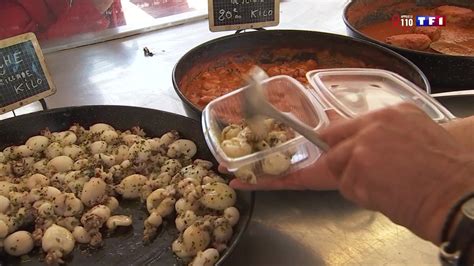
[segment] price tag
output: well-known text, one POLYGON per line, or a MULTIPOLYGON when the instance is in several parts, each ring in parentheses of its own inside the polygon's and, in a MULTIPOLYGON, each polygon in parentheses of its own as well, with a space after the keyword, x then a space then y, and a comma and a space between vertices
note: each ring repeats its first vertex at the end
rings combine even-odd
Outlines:
POLYGON ((275 26, 279 24, 280 0, 208 0, 209 18, 209 26, 211 31, 218 31, 237 30, 275 26))
POLYGON ((36 37, 33 33, 27 33, 18 36, 6 39, 0 41, 0 113, 4 113, 32 102, 40 100, 55 93, 56 89, 53 84, 49 73, 48 73, 42 52, 36 37))

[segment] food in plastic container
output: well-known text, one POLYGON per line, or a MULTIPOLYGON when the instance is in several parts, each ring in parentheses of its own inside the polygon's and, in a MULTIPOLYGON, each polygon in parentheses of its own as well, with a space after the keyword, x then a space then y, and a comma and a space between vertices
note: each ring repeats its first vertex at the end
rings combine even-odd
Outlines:
MULTIPOLYGON (((266 175, 276 177, 295 171, 312 163, 319 157, 320 151, 301 136, 279 122, 266 117, 262 121, 265 134, 256 134, 246 126, 245 117, 241 111, 242 105, 242 91, 247 88, 242 88, 219 98, 213 101, 204 109, 202 122, 206 139, 211 151, 221 164, 243 181, 253 183, 257 182, 257 176, 266 175)), ((322 128, 328 123, 328 119, 320 104, 315 103, 315 99, 309 95, 306 88, 296 80, 288 76, 277 76, 266 80, 262 85, 269 102, 279 110, 298 119, 316 130, 322 128)))

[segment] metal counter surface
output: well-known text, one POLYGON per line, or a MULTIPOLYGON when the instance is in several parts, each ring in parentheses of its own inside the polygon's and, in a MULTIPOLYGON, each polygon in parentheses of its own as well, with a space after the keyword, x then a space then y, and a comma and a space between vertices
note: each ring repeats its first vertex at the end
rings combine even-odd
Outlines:
MULTIPOLYGON (((329 265, 350 264, 373 265, 439 265, 435 246, 415 236, 403 227, 395 225, 381 214, 359 208, 345 200, 336 192, 257 192, 254 216, 246 234, 225 265, 329 265)), ((112 104, 148 107, 186 115, 181 101, 172 88, 171 73, 176 62, 188 50, 201 43, 233 32, 210 33, 206 20, 189 24, 118 40, 52 53, 46 55, 47 64, 58 90, 56 94, 46 99, 50 108, 79 105, 112 104), (155 57, 144 57, 143 50, 145 46, 155 53, 155 57)), ((306 29, 345 34, 345 28, 341 16, 345 1, 327 0, 292 0, 282 2, 281 24, 276 28, 287 29, 306 29)), ((447 107, 460 116, 474 114, 473 96, 446 98, 447 107)), ((17 114, 40 110, 40 104, 33 104, 17 110, 17 114)), ((4 114, 0 118, 8 117, 12 114, 4 114)))

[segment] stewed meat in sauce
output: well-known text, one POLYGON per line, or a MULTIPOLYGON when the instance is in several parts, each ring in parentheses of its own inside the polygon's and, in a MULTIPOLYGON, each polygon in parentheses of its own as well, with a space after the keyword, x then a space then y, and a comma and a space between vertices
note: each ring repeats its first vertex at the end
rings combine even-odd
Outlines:
POLYGON ((243 75, 247 74, 253 65, 257 65, 266 71, 269 76, 286 75, 293 77, 304 84, 308 83, 305 75, 309 71, 320 68, 351 67, 367 67, 365 63, 357 59, 348 57, 344 55, 327 51, 308 49, 283 48, 273 50, 269 52, 264 50, 258 52, 248 53, 239 53, 229 54, 221 57, 212 62, 205 63, 195 66, 180 82, 180 87, 185 97, 195 105, 202 109, 211 101, 218 97, 245 86, 243 75))
POLYGON ((455 55, 474 56, 474 10, 469 8, 447 5, 432 8, 418 7, 413 3, 406 13, 413 15, 413 20, 418 16, 442 16, 446 19, 444 26, 440 27, 431 26, 429 27, 420 27, 415 25, 402 27, 393 25, 393 21, 388 20, 371 23, 360 28, 360 31, 370 37, 394 46, 413 50, 446 54, 451 55, 455 55))

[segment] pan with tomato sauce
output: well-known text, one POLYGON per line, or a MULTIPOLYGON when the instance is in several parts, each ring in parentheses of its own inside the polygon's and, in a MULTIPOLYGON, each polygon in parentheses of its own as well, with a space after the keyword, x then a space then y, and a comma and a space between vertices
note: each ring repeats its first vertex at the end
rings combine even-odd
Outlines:
POLYGON ((360 31, 368 36, 383 42, 403 48, 412 49, 422 51, 447 54, 451 55, 474 56, 474 10, 464 7, 460 7, 452 5, 444 5, 437 7, 430 8, 422 7, 417 7, 414 3, 410 13, 413 17, 413 26, 407 26, 397 25, 391 20, 374 22, 360 28, 360 31), (416 26, 415 20, 417 16, 443 16, 446 21, 444 26, 416 26), (457 51, 454 47, 464 47, 462 51, 457 51), (440 47, 439 43, 446 44, 440 47))
POLYGON ((416 84, 426 91, 430 90, 429 84, 421 71, 409 61, 385 48, 362 41, 347 37, 333 34, 310 31, 288 30, 266 30, 268 31, 251 32, 236 34, 219 38, 200 45, 186 53, 179 61, 173 71, 173 84, 176 91, 183 101, 187 115, 194 117, 200 117, 202 109, 211 101, 238 88, 245 86, 244 77, 253 65, 257 65, 263 68, 270 76, 283 75, 288 75, 307 85, 306 72, 316 69, 339 68, 377 68, 389 70, 400 74, 416 84))
POLYGON ((382 45, 399 53, 417 65, 426 75, 432 86, 432 92, 436 93, 469 89, 474 88, 474 76, 471 72, 474 67, 474 0, 438 0, 424 1, 428 5, 418 6, 415 0, 352 0, 346 7, 344 11, 344 20, 349 35, 382 45), (444 26, 416 26, 416 16, 442 16, 444 20, 444 26), (399 18, 403 15, 413 16, 413 26, 402 26, 399 18))

